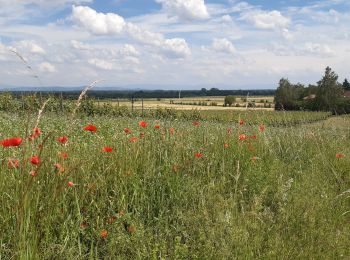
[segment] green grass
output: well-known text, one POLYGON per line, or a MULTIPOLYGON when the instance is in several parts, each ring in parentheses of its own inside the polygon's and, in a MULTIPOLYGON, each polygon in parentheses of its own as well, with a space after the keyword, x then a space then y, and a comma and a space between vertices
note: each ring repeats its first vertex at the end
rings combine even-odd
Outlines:
MULTIPOLYGON (((263 133, 258 131, 258 125, 267 120, 264 116, 255 119, 242 114, 246 124, 204 122, 198 127, 193 126, 191 121, 168 121, 147 119, 148 127, 144 129, 137 125, 140 119, 97 117, 72 120, 48 114, 43 116, 39 126, 44 134, 32 142, 24 142, 19 148, 0 148, 2 162, 0 178, 0 259, 223 259, 345 259, 349 258, 350 206, 350 163, 350 117, 331 118, 332 123, 296 125, 293 120, 285 127, 268 126, 263 133), (27 159, 33 155, 40 155, 42 162, 35 177, 29 174, 34 168, 27 159), (17 158, 21 161, 18 169, 8 169, 7 158, 17 158), (82 128, 90 122, 98 127, 97 133, 86 132, 82 128), (256 135, 256 139, 238 141, 238 135, 243 133, 249 136, 256 135), (66 146, 57 142, 57 137, 67 135, 69 140, 66 146), (111 154, 102 153, 101 148, 107 145, 114 148, 111 154), (134 143, 128 142, 131 136, 139 137, 141 131, 145 136, 134 143), (67 152, 69 156, 66 160, 58 157, 59 152, 67 152), (65 170, 60 172, 53 166, 58 162, 65 170), (132 135, 126 135, 123 130, 126 126, 131 129, 132 135), (107 230, 108 234, 105 239, 100 237, 101 230, 107 230), (197 152, 203 153, 202 159, 194 157, 197 152), (336 153, 343 153, 345 158, 336 158, 336 153), (156 123, 160 124, 163 129, 153 129, 156 123), (75 184, 72 188, 66 184, 71 181, 75 184), (174 135, 168 131, 171 127, 175 129, 174 135), (129 232, 131 227, 137 228, 135 232, 129 232), (42 144, 42 150, 37 149, 42 144)), ((1 114, 0 125, 1 138, 27 135, 25 130, 34 128, 35 120, 13 114, 1 114)), ((298 114, 284 113, 285 117, 292 118, 298 114)), ((312 121, 311 114, 303 114, 312 121)))

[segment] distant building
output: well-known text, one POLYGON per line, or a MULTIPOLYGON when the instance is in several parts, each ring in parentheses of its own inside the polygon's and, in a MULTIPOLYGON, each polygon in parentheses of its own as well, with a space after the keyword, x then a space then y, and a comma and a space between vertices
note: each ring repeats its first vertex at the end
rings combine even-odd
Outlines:
POLYGON ((350 91, 348 90, 346 91, 344 91, 344 98, 350 98, 350 91))
POLYGON ((303 100, 312 100, 316 98, 316 95, 314 94, 310 94, 312 95, 309 95, 303 98, 303 100))

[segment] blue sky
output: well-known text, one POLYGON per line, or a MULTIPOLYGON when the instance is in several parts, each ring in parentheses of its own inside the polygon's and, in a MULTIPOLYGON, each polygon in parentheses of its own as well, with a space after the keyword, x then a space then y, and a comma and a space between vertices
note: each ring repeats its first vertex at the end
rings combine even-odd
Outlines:
POLYGON ((85 85, 94 80, 103 79, 106 86, 141 86, 163 88, 198 88, 203 87, 236 88, 276 88, 279 78, 288 77, 292 82, 314 83, 320 79, 326 66, 331 66, 339 75, 341 80, 350 76, 350 0, 312 0, 308 1, 294 0, 287 1, 231 0, 114 0, 108 1, 86 0, 0 0, 0 86, 76 86, 85 85), (30 72, 13 51, 19 52, 32 68, 30 72), (39 75, 40 82, 32 76, 39 75))

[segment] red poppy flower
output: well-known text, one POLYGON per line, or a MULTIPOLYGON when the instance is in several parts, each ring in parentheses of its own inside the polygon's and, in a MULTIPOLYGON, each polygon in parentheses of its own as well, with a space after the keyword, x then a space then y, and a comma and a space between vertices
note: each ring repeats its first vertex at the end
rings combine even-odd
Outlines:
POLYGON ((67 143, 68 139, 68 137, 66 136, 62 136, 57 139, 58 141, 59 142, 63 144, 67 143))
POLYGON ((257 137, 256 135, 252 135, 250 136, 249 137, 249 138, 254 139, 258 138, 257 137))
POLYGON ((336 156, 336 158, 340 159, 338 158, 344 158, 345 156, 345 155, 341 153, 337 153, 336 156))
POLYGON ((195 155, 196 158, 200 158, 204 155, 202 153, 196 152, 195 155))
POLYGON ((22 142, 22 138, 18 137, 15 138, 5 139, 1 141, 1 145, 5 147, 14 147, 19 146, 22 142))
POLYGON ((244 120, 242 119, 239 120, 239 125, 244 125, 244 120))
POLYGON ((198 121, 194 121, 191 123, 195 126, 199 126, 200 124, 200 122, 198 121))
POLYGON ((34 165, 36 165, 40 164, 40 160, 38 156, 34 156, 30 158, 30 162, 34 165))
POLYGON ((100 237, 103 239, 107 238, 108 234, 108 231, 104 229, 100 232, 100 237))
POLYGON ((128 128, 124 128, 125 135, 126 134, 130 134, 131 132, 132 131, 128 128))
POLYGON ((264 132, 265 130, 265 124, 264 126, 263 124, 259 126, 259 130, 260 132, 264 132))
POLYGON ((113 148, 108 146, 104 146, 106 147, 103 147, 102 151, 104 152, 108 152, 109 153, 113 151, 113 148))
POLYGON ((175 130, 174 128, 169 128, 169 130, 170 134, 174 134, 175 130))
POLYGON ((140 138, 144 138, 145 134, 146 133, 142 132, 140 134, 140 138))
POLYGON ((147 126, 147 122, 143 121, 141 121, 139 122, 139 126, 142 126, 140 127, 146 128, 147 126))
POLYGON ((8 162, 8 168, 10 169, 14 168, 18 168, 19 166, 19 160, 17 159, 9 159, 8 162))
POLYGON ((158 124, 153 127, 156 129, 160 129, 160 125, 158 124))
POLYGON ((38 174, 37 173, 35 170, 31 170, 33 171, 30 171, 30 174, 33 178, 34 177, 38 174))
POLYGON ((97 131, 97 127, 95 125, 91 125, 91 124, 86 126, 85 125, 84 130, 92 132, 96 132, 97 131))
POLYGON ((68 158, 68 153, 64 152, 60 152, 59 155, 61 158, 66 159, 68 158))
POLYGON ((131 137, 129 140, 129 142, 133 142, 134 143, 138 141, 138 138, 136 137, 131 137))
POLYGON ((71 181, 68 181, 67 185, 70 187, 73 187, 74 185, 75 184, 71 181))
POLYGON ((259 157, 254 156, 250 158, 251 160, 251 161, 255 162, 258 158, 259 157))
POLYGON ((247 138, 248 137, 244 134, 240 134, 239 136, 239 140, 242 141, 246 140, 247 138))
POLYGON ((228 148, 229 146, 228 142, 227 144, 226 142, 224 145, 224 148, 228 148))
POLYGON ((34 128, 33 131, 36 136, 40 136, 42 133, 40 128, 34 128))

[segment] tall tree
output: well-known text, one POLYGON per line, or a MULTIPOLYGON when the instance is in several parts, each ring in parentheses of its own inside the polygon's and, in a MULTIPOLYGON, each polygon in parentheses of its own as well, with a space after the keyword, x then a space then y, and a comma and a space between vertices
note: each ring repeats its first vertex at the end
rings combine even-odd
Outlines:
POLYGON ((299 109, 299 101, 302 97, 304 91, 304 87, 303 85, 298 83, 299 84, 294 85, 290 83, 288 79, 282 78, 279 82, 279 86, 276 91, 275 96, 275 104, 276 102, 275 109, 278 110, 295 110, 299 109))
POLYGON ((317 83, 318 89, 316 99, 317 104, 320 110, 326 110, 333 111, 337 102, 342 96, 343 92, 342 85, 336 80, 338 80, 338 76, 330 67, 326 67, 325 74, 321 80, 317 83))
POLYGON ((347 79, 345 79, 342 85, 344 90, 350 91, 350 84, 347 79))

